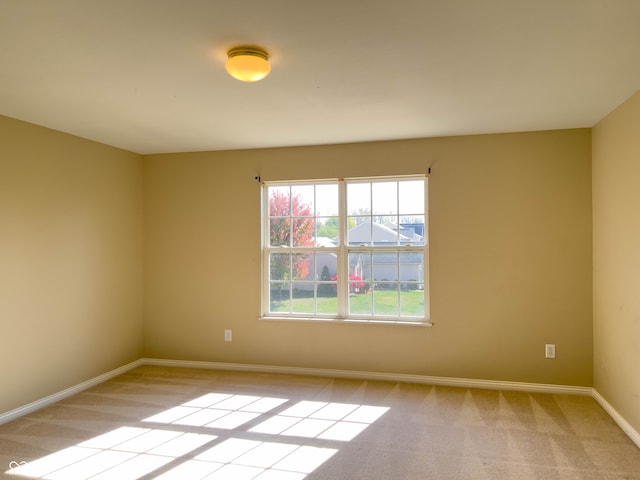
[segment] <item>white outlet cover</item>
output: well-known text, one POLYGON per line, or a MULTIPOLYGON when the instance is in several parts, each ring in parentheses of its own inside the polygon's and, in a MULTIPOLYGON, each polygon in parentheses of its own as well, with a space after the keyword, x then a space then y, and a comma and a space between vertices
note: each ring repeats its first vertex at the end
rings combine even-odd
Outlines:
POLYGON ((545 347, 545 358, 555 358, 556 356, 556 348, 555 344, 546 344, 545 347))

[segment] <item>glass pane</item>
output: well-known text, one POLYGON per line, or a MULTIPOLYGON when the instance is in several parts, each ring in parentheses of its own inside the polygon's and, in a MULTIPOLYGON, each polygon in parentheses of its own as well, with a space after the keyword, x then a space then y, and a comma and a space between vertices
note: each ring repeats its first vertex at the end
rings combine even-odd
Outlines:
MULTIPOLYGON (((317 283, 317 296, 322 298, 337 297, 337 281, 321 282, 323 281, 317 283)), ((338 278, 335 275, 334 278, 338 278)))
POLYGON ((400 253, 400 278, 401 282, 408 282, 412 285, 402 285, 403 289, 413 290, 417 289, 418 285, 423 283, 424 279, 424 254, 417 252, 413 253, 400 253))
POLYGON ((339 217, 318 217, 315 222, 316 228, 316 246, 327 246, 332 247, 338 245, 339 227, 339 217))
POLYGON ((313 280, 313 273, 310 277, 309 273, 314 271, 312 263, 312 255, 307 253, 303 254, 291 254, 292 264, 292 280, 313 280))
POLYGON ((270 297, 269 299, 270 303, 269 312, 291 313, 291 304, 290 295, 291 286, 289 283, 279 282, 272 282, 270 285, 270 297))
POLYGON ((339 215, 338 194, 338 184, 330 184, 328 185, 316 185, 316 210, 315 212, 316 216, 335 216, 339 215))
POLYGON ((317 314, 337 315, 338 309, 337 290, 335 284, 331 286, 330 293, 326 294, 320 294, 320 288, 323 284, 318 285, 317 310, 317 314))
POLYGON ((376 182, 372 184, 372 204, 373 208, 372 215, 386 215, 390 214, 395 215, 398 211, 398 203, 397 182, 376 182))
POLYGON ((424 193, 425 189, 424 184, 424 180, 413 180, 409 181, 403 181, 399 182, 399 215, 424 215, 424 208, 425 204, 424 199, 424 193))
POLYGON ((314 283, 310 282, 296 282, 291 286, 293 287, 292 312, 295 313, 307 313, 311 314, 315 313, 314 283))
POLYGON ((400 244, 425 245, 425 229, 424 216, 420 215, 409 217, 401 217, 400 230, 401 237, 400 238, 400 244))
POLYGON ((391 253, 387 254, 373 254, 373 276, 377 289, 388 290, 397 290, 398 270, 398 266, 397 253, 391 253))
POLYGON ((269 209, 269 217, 282 216, 290 216, 290 188, 287 186, 274 186, 272 187, 268 187, 269 209))
MULTIPOLYGON (((424 290, 413 290, 411 288, 407 291, 401 292, 400 299, 400 315, 406 317, 424 317, 425 313, 424 302, 425 299, 424 290)), ((409 284, 410 287, 413 284, 409 284)))
POLYGON ((396 290, 378 290, 373 292, 374 315, 397 316, 399 312, 399 301, 398 296, 399 292, 396 290))
POLYGON ((399 237, 398 232, 397 217, 387 216, 375 216, 373 226, 372 224, 373 245, 379 246, 388 245, 398 245, 399 237))
POLYGON ((358 276, 354 274, 350 274, 349 289, 350 295, 354 295, 365 294, 369 290, 368 283, 358 278, 358 276))
POLYGON ((290 280, 291 276, 291 255, 287 253, 271 253, 269 257, 269 263, 270 281, 281 281, 290 280))
POLYGON ((290 218, 271 218, 269 221, 269 238, 270 246, 290 246, 291 230, 290 228, 291 224, 290 218))
POLYGON ((314 246, 314 218, 292 218, 293 228, 292 232, 293 234, 293 246, 314 246))
POLYGON ((347 219, 348 228, 347 235, 348 236, 347 241, 349 245, 370 245, 372 240, 372 231, 371 216, 352 216, 347 219))
POLYGON ((371 278, 371 255, 367 252, 353 252, 348 255, 350 280, 353 281, 369 281, 371 278))
POLYGON ((372 295, 363 294, 359 295, 349 295, 349 315, 372 315, 373 311, 372 306, 372 295))
POLYGON ((293 186, 291 195, 292 203, 292 216, 310 217, 314 216, 314 185, 303 185, 301 186, 293 186))
POLYGON ((371 215, 371 183, 349 183, 347 186, 347 215, 360 215, 364 214, 371 215))
POLYGON ((315 258, 315 279, 324 282, 335 282, 337 279, 337 255, 333 253, 324 253, 316 253, 315 258))

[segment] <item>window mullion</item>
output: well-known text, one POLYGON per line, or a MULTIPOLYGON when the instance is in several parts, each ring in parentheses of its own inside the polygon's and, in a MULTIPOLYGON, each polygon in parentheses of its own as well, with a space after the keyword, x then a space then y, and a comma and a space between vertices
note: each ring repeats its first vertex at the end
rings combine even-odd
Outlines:
POLYGON ((347 246, 347 215, 346 192, 346 186, 344 180, 338 181, 339 234, 339 246, 337 260, 337 279, 338 315, 342 318, 346 318, 348 314, 348 257, 347 246))

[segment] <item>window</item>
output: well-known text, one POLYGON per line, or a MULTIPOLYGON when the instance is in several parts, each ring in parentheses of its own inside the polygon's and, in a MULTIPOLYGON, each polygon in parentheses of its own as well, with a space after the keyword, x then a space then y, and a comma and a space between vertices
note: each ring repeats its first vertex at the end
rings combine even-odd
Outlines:
POLYGON ((263 191, 263 318, 381 322, 428 324, 428 262, 427 179, 423 176, 356 179, 307 182, 266 182, 263 191))

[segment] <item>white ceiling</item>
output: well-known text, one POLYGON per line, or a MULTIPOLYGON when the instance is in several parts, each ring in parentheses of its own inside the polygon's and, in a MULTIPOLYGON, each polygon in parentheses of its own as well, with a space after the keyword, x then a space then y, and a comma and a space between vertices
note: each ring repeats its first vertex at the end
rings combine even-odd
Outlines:
POLYGON ((640 0, 45 0, 0 0, 0 113, 140 153, 237 149, 582 127, 590 127, 640 88, 640 0), (227 49, 242 44, 258 44, 271 54, 272 72, 266 80, 250 85, 229 78, 224 69, 227 49))

